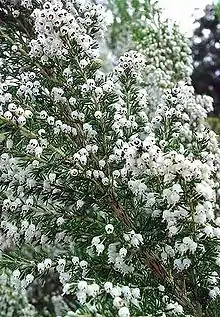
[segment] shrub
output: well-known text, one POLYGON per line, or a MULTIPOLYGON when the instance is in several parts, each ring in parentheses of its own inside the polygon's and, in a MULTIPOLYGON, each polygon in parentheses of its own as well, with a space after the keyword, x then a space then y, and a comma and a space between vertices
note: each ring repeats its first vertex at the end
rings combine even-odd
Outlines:
POLYGON ((88 1, 53 1, 49 2, 26 2, 4 5, 4 22, 0 29, 1 44, 6 48, 3 59, 1 90, 1 127, 2 131, 0 175, 1 219, 1 268, 12 271, 12 275, 23 288, 34 287, 34 283, 46 283, 50 292, 50 276, 55 280, 56 293, 61 286, 61 295, 68 308, 58 314, 65 316, 104 316, 108 317, 151 316, 218 316, 220 250, 219 245, 220 230, 219 201, 220 153, 216 135, 206 124, 207 113, 212 109, 212 98, 205 96, 195 96, 193 88, 182 81, 174 82, 172 86, 163 89, 153 117, 148 116, 149 96, 145 81, 148 62, 143 53, 133 50, 123 53, 113 71, 105 74, 101 69, 103 62, 99 56, 98 44, 107 28, 103 7, 88 1), (21 21, 27 21, 31 31, 21 21))

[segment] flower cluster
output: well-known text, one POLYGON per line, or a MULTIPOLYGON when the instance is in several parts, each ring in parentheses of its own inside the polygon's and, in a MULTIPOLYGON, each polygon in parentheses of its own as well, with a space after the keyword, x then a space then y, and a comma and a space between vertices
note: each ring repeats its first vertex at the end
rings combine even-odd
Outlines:
MULTIPOLYGON (((84 280, 77 283, 76 290, 76 295, 79 302, 84 304, 90 298, 97 299, 103 292, 107 295, 104 296, 110 296, 111 300, 112 309, 117 311, 119 317, 130 317, 129 307, 128 309, 129 304, 139 306, 140 292, 140 288, 131 288, 128 286, 114 286, 112 282, 106 281, 102 287, 95 283, 89 284, 84 280)), ((89 307, 91 311, 95 311, 95 307, 89 307)), ((68 284, 68 290, 74 285, 68 284)))
POLYGON ((42 10, 36 9, 32 12, 35 19, 35 30, 37 34, 37 39, 32 40, 30 44, 31 46, 31 55, 37 57, 41 57, 42 62, 47 62, 48 58, 52 58, 56 57, 61 58, 67 58, 69 50, 69 44, 74 41, 79 45, 79 48, 87 52, 87 54, 96 55, 96 44, 92 34, 89 30, 97 29, 101 31, 101 25, 104 29, 104 7, 93 4, 89 1, 86 1, 75 6, 70 2, 66 2, 65 7, 61 1, 57 0, 52 2, 45 2, 42 10))

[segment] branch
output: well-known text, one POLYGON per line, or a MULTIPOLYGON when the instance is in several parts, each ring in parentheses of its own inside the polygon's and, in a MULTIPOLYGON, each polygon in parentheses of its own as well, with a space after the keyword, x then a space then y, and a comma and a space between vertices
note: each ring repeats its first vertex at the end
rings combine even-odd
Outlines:
MULTIPOLYGON (((167 270, 161 261, 156 254, 144 246, 140 251, 140 260, 146 267, 150 269, 153 274, 160 282, 165 284, 169 291, 172 297, 174 297, 177 302, 184 307, 185 311, 192 313, 196 317, 200 317, 204 316, 202 310, 200 302, 194 302, 189 298, 187 296, 182 286, 177 283, 171 274, 169 274, 167 270)), ((133 222, 129 218, 129 216, 114 196, 109 198, 110 204, 115 216, 127 227, 130 229, 134 229, 133 222)))

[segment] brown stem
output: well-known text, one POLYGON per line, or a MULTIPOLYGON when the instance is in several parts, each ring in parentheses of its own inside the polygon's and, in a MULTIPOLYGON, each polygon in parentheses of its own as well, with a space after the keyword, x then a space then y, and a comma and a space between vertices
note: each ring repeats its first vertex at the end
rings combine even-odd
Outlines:
POLYGON ((133 229, 134 227, 133 223, 132 222, 129 218, 128 215, 120 204, 119 204, 113 194, 109 199, 110 205, 112 209, 113 210, 116 217, 124 224, 130 229, 133 229))
MULTIPOLYGON (((189 299, 183 287, 176 282, 171 274, 169 274, 167 270, 164 266, 161 261, 155 253, 149 250, 145 246, 140 249, 140 259, 143 264, 152 271, 153 275, 161 282, 166 286, 173 298, 181 305, 182 305, 186 312, 192 313, 194 317, 205 317, 202 310, 201 304, 196 301, 194 302, 189 299)), ((113 193, 109 198, 110 204, 115 216, 127 227, 130 229, 134 229, 134 223, 129 219, 129 215, 127 213, 115 197, 113 193)))

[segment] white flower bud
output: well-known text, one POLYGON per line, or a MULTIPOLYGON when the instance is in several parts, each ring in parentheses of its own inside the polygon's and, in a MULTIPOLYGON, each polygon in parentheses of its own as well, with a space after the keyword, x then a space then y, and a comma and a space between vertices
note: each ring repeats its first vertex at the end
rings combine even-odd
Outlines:
POLYGON ((73 256, 72 258, 72 262, 74 265, 78 265, 79 263, 79 258, 77 256, 73 256))
POLYGON ((99 121, 102 117, 102 112, 100 111, 96 111, 94 115, 96 119, 99 119, 99 121))
POLYGON ((11 120, 12 118, 12 113, 10 111, 6 111, 4 114, 4 116, 7 120, 11 120))
POLYGON ((82 262, 81 260, 79 264, 81 268, 81 269, 85 270, 87 268, 88 264, 88 262, 84 260, 82 260, 82 262))
POLYGON ((106 282, 104 285, 104 290, 108 293, 110 293, 111 289, 112 291, 113 285, 111 282, 106 282))
POLYGON ((12 276, 15 278, 19 278, 21 273, 17 268, 16 271, 15 269, 12 273, 12 276))
POLYGON ((114 226, 111 224, 107 224, 105 227, 106 233, 109 234, 113 233, 114 229, 114 226))
POLYGON ((33 114, 30 110, 26 109, 24 112, 24 114, 25 118, 30 119, 28 118, 32 118, 33 114))

